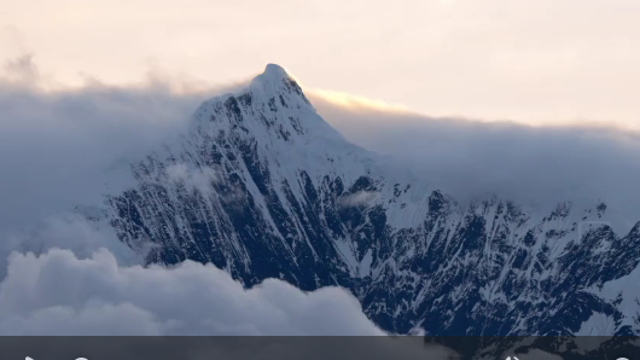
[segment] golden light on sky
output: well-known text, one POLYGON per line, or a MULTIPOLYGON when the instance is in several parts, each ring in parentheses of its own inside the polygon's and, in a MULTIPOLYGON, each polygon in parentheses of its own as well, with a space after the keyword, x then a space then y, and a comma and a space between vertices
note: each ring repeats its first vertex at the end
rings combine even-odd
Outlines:
POLYGON ((374 100, 361 96, 330 90, 312 89, 307 91, 312 95, 318 96, 325 100, 334 104, 354 110, 358 110, 360 108, 364 108, 368 110, 379 110, 387 112, 406 112, 410 111, 408 106, 400 104, 391 104, 381 100, 374 100))
POLYGON ((327 95, 337 101, 348 101, 336 93, 359 94, 358 99, 378 99, 387 104, 402 104, 411 110, 435 116, 452 115, 490 119, 513 119, 533 123, 586 122, 608 123, 626 126, 640 124, 640 107, 636 98, 640 90, 640 4, 637 0, 508 0, 402 0, 391 2, 376 0, 274 1, 240 0, 231 2, 195 0, 82 1, 78 0, 0 0, 0 60, 6 61, 31 52, 42 77, 59 84, 77 85, 91 79, 114 84, 128 84, 142 81, 154 70, 175 79, 210 84, 223 84, 244 79, 264 68, 267 63, 277 63, 285 67, 310 89, 332 89, 327 95))

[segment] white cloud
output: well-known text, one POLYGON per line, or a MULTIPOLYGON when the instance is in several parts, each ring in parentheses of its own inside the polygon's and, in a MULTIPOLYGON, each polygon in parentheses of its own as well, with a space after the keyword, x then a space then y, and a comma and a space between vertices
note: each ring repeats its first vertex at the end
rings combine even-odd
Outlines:
POLYGON ((37 257, 32 254, 13 253, 9 259, 8 275, 0 285, 0 334, 45 334, 49 335, 80 334, 157 335, 161 334, 254 335, 384 335, 364 315, 356 298, 339 288, 326 288, 307 294, 280 280, 268 280, 247 291, 223 270, 189 261, 170 269, 154 266, 146 268, 140 266, 120 267, 111 252, 103 250, 85 259, 79 259, 72 251, 55 249, 37 257))
POLYGON ((18 80, 10 81, 0 78, 0 179, 0 235, 8 231, 31 226, 34 220, 56 215, 78 204, 95 204, 101 201, 106 177, 112 181, 111 186, 127 186, 129 177, 127 162, 145 156, 167 137, 181 132, 187 124, 187 120, 201 102, 212 95, 230 90, 234 87, 216 89, 200 92, 178 93, 172 90, 172 80, 158 75, 150 83, 129 87, 113 87, 93 82, 81 88, 46 92, 33 77, 19 75, 29 71, 37 73, 37 68, 27 56, 13 62, 10 67, 18 80))
POLYGON ((189 261, 171 268, 157 266, 141 267, 142 259, 118 240, 105 224, 99 224, 99 228, 74 214, 49 218, 31 231, 12 234, 2 240, 0 250, 0 334, 9 335, 387 335, 365 317, 357 299, 341 288, 326 288, 310 293, 305 293, 279 279, 270 279, 249 290, 244 289, 242 284, 233 280, 229 274, 209 264, 205 265, 189 261))
MULTIPOLYGON (((103 249, 82 260, 68 250, 55 249, 41 255, 15 253, 10 256, 8 276, 0 284, 0 335, 272 335, 293 336, 298 338, 260 337, 242 341, 242 346, 231 341, 200 341, 196 338, 186 346, 165 350, 179 352, 184 359, 210 358, 214 353, 217 357, 298 359, 301 355, 317 360, 348 355, 354 358, 383 359, 398 357, 406 359, 431 359, 454 360, 460 358, 456 352, 443 346, 425 346, 421 337, 388 337, 365 316, 357 299, 341 288, 330 287, 306 293, 278 279, 270 279, 248 290, 217 267, 187 261, 174 268, 130 266, 120 266, 111 252, 103 249), (341 339, 334 336, 356 336, 341 339), (308 336, 332 336, 327 338, 308 336)), ((122 348, 105 350, 126 353, 126 344, 122 348)), ((64 351, 54 347, 48 351, 64 351)))
POLYGON ((184 183, 184 184, 197 190, 204 194, 208 194, 211 190, 211 184, 216 183, 221 181, 220 177, 214 169, 206 166, 192 169, 187 166, 187 164, 181 163, 173 164, 167 167, 166 172, 168 177, 171 181, 184 183))
MULTIPOLYGON (((135 252, 119 240, 112 228, 107 225, 104 220, 94 223, 90 223, 85 219, 76 214, 70 213, 65 213, 45 218, 41 221, 35 222, 35 226, 26 230, 9 232, 0 238, 0 279, 4 278, 7 272, 9 254, 16 252, 24 253, 29 252, 38 255, 44 254, 53 249, 69 249, 80 259, 90 258, 97 249, 108 249, 118 260, 119 264, 126 265, 143 264, 143 255, 135 252)), ((145 248, 139 249, 144 252, 145 248)))
POLYGON ((348 195, 344 197, 340 198, 339 202, 341 206, 349 207, 350 206, 357 206, 369 204, 375 200, 377 195, 375 192, 361 191, 356 192, 356 193, 348 195))

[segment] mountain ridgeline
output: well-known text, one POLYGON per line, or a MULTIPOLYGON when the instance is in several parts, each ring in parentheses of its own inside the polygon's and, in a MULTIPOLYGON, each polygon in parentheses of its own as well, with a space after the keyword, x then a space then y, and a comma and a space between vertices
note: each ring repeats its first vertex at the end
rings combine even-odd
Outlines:
POLYGON ((444 194, 425 180, 377 155, 348 142, 318 115, 294 79, 277 65, 270 65, 241 92, 217 97, 203 103, 195 113, 189 133, 130 167, 136 185, 126 191, 108 196, 108 218, 121 240, 137 251, 146 253, 148 263, 176 264, 187 259, 222 267, 249 288, 267 278, 280 278, 306 291, 337 285, 348 289, 360 300, 365 314, 387 332, 406 333, 422 327, 427 335, 628 335, 640 333, 639 292, 626 284, 638 285, 640 254, 640 222, 627 234, 617 234, 607 224, 607 204, 597 203, 584 207, 565 200, 549 211, 540 211, 494 196, 463 204, 455 201, 455 194, 444 194))

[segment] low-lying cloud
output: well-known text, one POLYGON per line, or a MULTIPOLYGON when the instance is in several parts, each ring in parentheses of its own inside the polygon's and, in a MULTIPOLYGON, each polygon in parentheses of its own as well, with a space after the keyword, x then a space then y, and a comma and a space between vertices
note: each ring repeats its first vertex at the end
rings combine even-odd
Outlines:
POLYGON ((341 288, 324 288, 307 294, 280 280, 270 279, 247 291, 224 271, 211 266, 188 261, 171 269, 161 267, 119 266, 113 254, 105 250, 94 253, 90 258, 80 259, 71 251, 54 249, 38 257, 32 254, 13 253, 9 259, 8 275, 0 285, 0 333, 4 335, 262 335, 385 335, 363 313, 357 299, 341 288))
POLYGON ((105 178, 113 180, 110 186, 117 186, 122 171, 128 171, 127 163, 145 156, 167 137, 184 131, 188 119, 202 101, 215 94, 232 89, 232 87, 199 92, 180 93, 173 91, 171 85, 159 80, 132 87, 113 87, 94 82, 80 89, 45 91, 37 81, 37 68, 27 56, 10 63, 7 70, 15 76, 0 79, 0 234, 8 229, 30 225, 33 219, 51 216, 79 204, 99 202, 105 189, 105 178))
POLYGON ((612 211, 619 211, 619 216, 624 217, 629 228, 640 219, 640 134, 615 128, 574 126, 538 127, 512 122, 484 122, 465 119, 432 118, 404 111, 387 111, 359 106, 344 107, 312 94, 311 99, 321 115, 351 141, 368 149, 395 157, 399 163, 404 163, 430 183, 461 200, 492 194, 529 204, 552 205, 568 200, 594 202, 600 199, 605 201, 612 211))
POLYGON ((63 213, 35 222, 34 226, 26 230, 20 231, 16 230, 9 233, 0 238, 0 281, 6 276, 8 267, 8 259, 12 253, 31 253, 35 255, 43 255, 54 249, 67 249, 73 251, 74 255, 80 259, 90 259, 96 251, 103 249, 112 253, 121 265, 129 266, 143 263, 143 255, 136 253, 118 239, 114 231, 106 224, 90 224, 85 218, 73 213, 63 213))

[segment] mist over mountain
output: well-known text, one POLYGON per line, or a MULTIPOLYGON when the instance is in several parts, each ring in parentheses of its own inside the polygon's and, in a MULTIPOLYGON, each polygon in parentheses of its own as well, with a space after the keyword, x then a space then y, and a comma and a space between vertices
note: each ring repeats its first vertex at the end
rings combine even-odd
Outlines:
MULTIPOLYGON (((176 265, 188 261, 214 264, 249 289, 271 278, 280 279, 306 292, 339 285, 355 296, 374 325, 388 332, 406 333, 422 327, 427 335, 638 334, 640 215, 628 202, 618 206, 615 196, 630 188, 639 167, 632 162, 638 148, 632 135, 627 143, 616 143, 617 135, 595 139, 564 130, 536 130, 515 126, 443 122, 422 124, 408 115, 341 112, 304 93, 298 83, 277 65, 270 65, 243 89, 203 101, 187 122, 167 122, 166 128, 154 128, 155 120, 180 116, 173 104, 180 104, 182 111, 203 99, 201 95, 179 97, 160 91, 151 96, 114 91, 46 95, 4 89, 2 100, 11 121, 24 114, 20 104, 41 103, 75 119, 52 134, 16 121, 7 122, 2 154, 3 174, 11 168, 40 168, 24 164, 25 158, 49 165, 43 173, 56 181, 48 184, 35 178, 33 188, 57 206, 37 215, 50 215, 67 206, 89 221, 79 220, 87 234, 99 233, 107 239, 87 248, 109 247, 143 264, 176 265), (115 126, 101 124, 80 138, 86 145, 70 145, 58 153, 49 154, 26 144, 37 144, 54 149, 66 130, 77 126, 78 113, 85 121, 111 107, 109 102, 85 103, 86 97, 134 105, 114 107, 133 120, 115 126), (583 180, 589 185, 577 192, 565 192, 558 184, 583 180), (56 198, 65 198, 65 192, 51 193, 52 189, 72 191, 77 186, 84 192, 60 205, 56 198), (10 137, 19 134, 35 134, 36 141, 16 144, 10 137), (104 157, 86 159, 75 152, 83 146, 104 157), (611 157, 617 157, 607 177, 598 166, 611 157), (402 141, 416 141, 421 137, 430 145, 401 146, 402 141), (108 134, 97 147, 90 132, 108 134), (396 127, 379 120, 393 117, 405 122, 396 127), (68 170, 82 179, 59 172, 77 161, 77 168, 68 170), (562 153, 576 143, 586 152, 562 153), (582 171, 575 175, 562 166, 569 164, 582 171), (356 122, 371 116, 371 127, 356 122), (390 131, 372 136, 376 128, 390 131), (378 153, 351 143, 352 139, 378 153), (541 154, 534 163, 530 154, 541 154), (535 195, 520 193, 530 188, 535 195)), ((4 244, 8 250, 44 252, 49 246, 45 231, 4 244)), ((11 187, 2 191, 22 215, 37 207, 39 196, 25 196, 26 205, 10 195, 11 187)), ((41 115, 32 107, 25 118, 36 118, 41 115)), ((90 251, 76 255, 90 262, 90 251)))

